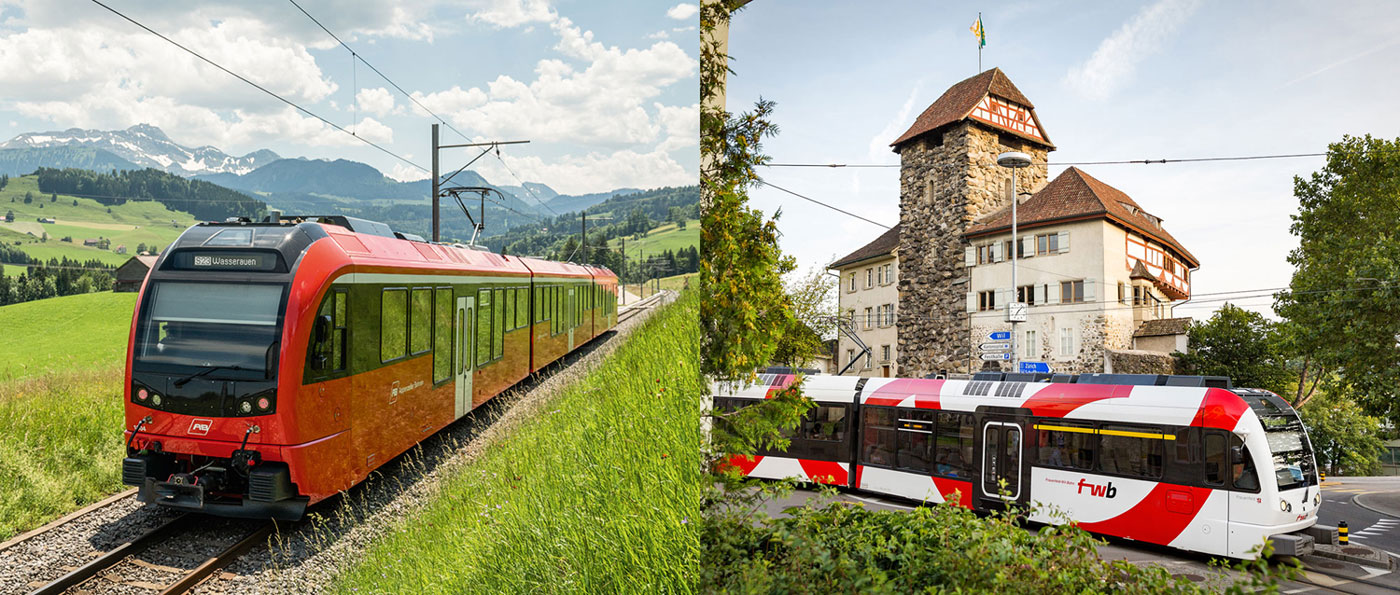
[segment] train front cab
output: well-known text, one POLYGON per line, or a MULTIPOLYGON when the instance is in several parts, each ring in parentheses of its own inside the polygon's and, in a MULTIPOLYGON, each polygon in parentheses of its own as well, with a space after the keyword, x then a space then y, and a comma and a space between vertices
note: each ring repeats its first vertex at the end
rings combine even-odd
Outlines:
MULTIPOLYGON (((883 379, 813 376, 804 385, 818 405, 794 434, 790 452, 769 452, 726 459, 749 476, 833 484, 919 501, 950 501, 979 510, 997 510, 1011 504, 1042 504, 1032 520, 1049 523, 1075 522, 1089 531, 1216 555, 1250 559, 1261 542, 1271 538, 1289 540, 1314 523, 1320 500, 1310 446, 1296 415, 1281 399, 1264 391, 1148 386, 883 379), (848 406, 858 394, 860 407, 848 406)), ((776 375, 744 391, 719 388, 714 408, 721 411, 745 405, 792 381, 776 375)))

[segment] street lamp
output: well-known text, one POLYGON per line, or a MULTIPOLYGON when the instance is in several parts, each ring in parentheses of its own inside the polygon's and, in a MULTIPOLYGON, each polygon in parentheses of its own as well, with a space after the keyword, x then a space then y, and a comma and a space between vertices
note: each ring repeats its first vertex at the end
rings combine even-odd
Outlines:
POLYGON ((1011 209, 1012 223, 1011 268, 1012 300, 1007 306, 1007 320, 1011 325, 1011 336, 1012 368, 1013 372, 1019 371, 1019 352, 1017 348, 1017 342, 1016 323, 1025 317, 1025 305, 1017 299, 1017 258, 1020 245, 1017 233, 1017 203, 1019 202, 1016 190, 1016 170, 1031 165, 1032 161, 1030 156, 1022 152, 1011 151, 998 155, 997 162, 999 166, 1011 169, 1012 175, 1011 195, 1012 201, 1011 209))

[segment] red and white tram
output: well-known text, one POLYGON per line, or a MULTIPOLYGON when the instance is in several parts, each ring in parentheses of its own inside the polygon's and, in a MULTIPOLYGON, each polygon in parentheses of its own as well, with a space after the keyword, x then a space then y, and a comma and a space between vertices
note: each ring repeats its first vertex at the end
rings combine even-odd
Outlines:
MULTIPOLYGON (((1310 549, 1312 539, 1301 532, 1316 523, 1321 497, 1311 445, 1296 411, 1270 391, 1228 388, 1228 380, 1196 377, 1103 374, 1071 376, 989 373, 962 380, 808 376, 803 393, 816 402, 784 450, 731 456, 725 462, 753 478, 792 478, 934 503, 952 499, 962 506, 984 511, 1037 504, 1030 520, 1048 523, 1075 522, 1087 531, 1215 555, 1251 559, 1262 542, 1272 539, 1290 553, 1310 549)), ((716 386, 714 408, 726 411, 754 403, 793 383, 791 375, 763 375, 760 383, 743 389, 716 386)))
POLYGON ((378 467, 520 381, 615 326, 617 277, 606 269, 496 254, 458 245, 438 244, 395 232, 384 224, 341 216, 285 217, 262 223, 204 223, 187 229, 156 263, 142 287, 131 329, 126 365, 126 458, 123 463, 123 483, 139 487, 139 501, 228 516, 299 518, 307 506, 353 486, 378 467))

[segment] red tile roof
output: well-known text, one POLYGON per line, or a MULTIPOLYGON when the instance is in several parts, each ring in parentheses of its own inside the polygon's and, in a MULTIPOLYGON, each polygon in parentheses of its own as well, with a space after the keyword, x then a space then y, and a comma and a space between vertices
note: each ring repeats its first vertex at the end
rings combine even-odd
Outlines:
MULTIPOLYGON (((1070 167, 1034 195, 1018 206, 1018 227, 1022 229, 1048 225, 1069 220, 1103 218, 1160 242, 1173 250, 1192 268, 1199 267, 1199 261, 1160 225, 1160 219, 1152 218, 1128 195, 1092 177, 1075 167, 1070 167)), ((988 216, 968 228, 965 237, 975 237, 1008 231, 1011 227, 1009 207, 988 216)))
POLYGON ((901 226, 898 224, 871 242, 827 266, 831 269, 837 269, 847 265, 874 258, 892 254, 899 244, 901 226))
MULTIPOLYGON (((921 135, 947 125, 966 119, 984 96, 991 94, 1028 108, 1031 112, 1037 127, 1044 131, 1034 113, 1034 106, 1015 86, 999 68, 993 68, 953 85, 921 114, 907 131, 890 145, 896 147, 921 135)), ((1006 131, 1035 142, 1054 147, 1047 136, 1043 141, 1011 130, 1006 131)))

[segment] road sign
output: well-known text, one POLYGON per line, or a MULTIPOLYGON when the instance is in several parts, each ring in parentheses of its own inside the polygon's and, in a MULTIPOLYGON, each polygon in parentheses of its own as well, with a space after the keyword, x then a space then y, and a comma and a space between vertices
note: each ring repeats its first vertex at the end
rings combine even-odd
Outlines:
POLYGON ((1011 339, 1011 335, 1010 331, 995 331, 987 333, 987 339, 993 341, 1008 341, 1011 339))
POLYGON ((981 359, 985 361, 1010 361, 1012 358, 1012 354, 1008 352, 1001 353, 981 353, 981 359))
POLYGON ((1019 372, 1024 373, 1050 373, 1051 370, 1047 362, 1020 361, 1019 372))
POLYGON ((990 343, 983 343, 979 345, 979 349, 984 352, 995 352, 1010 351, 1010 343, 992 342, 990 343))
POLYGON ((1012 302, 1007 304, 1006 317, 1006 322, 1027 322, 1027 304, 1023 302, 1012 302))

